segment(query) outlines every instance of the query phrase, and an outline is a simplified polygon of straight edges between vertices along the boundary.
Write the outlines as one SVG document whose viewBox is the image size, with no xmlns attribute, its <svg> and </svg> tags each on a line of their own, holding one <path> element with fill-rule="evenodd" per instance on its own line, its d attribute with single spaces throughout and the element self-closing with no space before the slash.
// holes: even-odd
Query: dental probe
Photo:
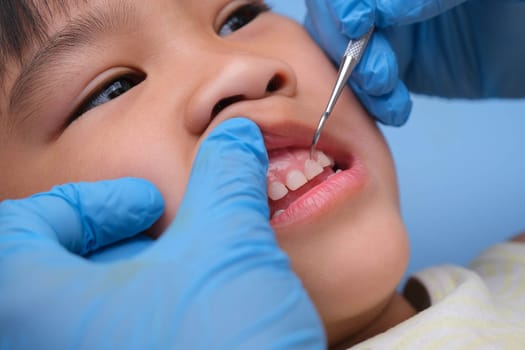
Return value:
<svg viewBox="0 0 525 350">
<path fill-rule="evenodd" d="M 374 28 L 373 26 L 365 35 L 358 39 L 350 41 L 347 47 L 340 64 L 335 85 L 329 99 L 329 101 L 324 112 L 321 117 L 316 131 L 313 138 L 310 150 L 310 159 L 312 159 L 324 125 L 330 116 L 334 107 L 344 88 L 353 70 L 360 60 L 366 48 Z"/>
</svg>

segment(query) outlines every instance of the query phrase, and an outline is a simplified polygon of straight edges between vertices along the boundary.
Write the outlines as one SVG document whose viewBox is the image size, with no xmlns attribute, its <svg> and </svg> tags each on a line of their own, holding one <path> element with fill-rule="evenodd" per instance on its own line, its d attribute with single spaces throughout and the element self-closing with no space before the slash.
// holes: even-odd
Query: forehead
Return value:
<svg viewBox="0 0 525 350">
<path fill-rule="evenodd" d="M 4 68 L 9 61 L 17 61 L 21 63 L 28 50 L 47 39 L 49 29 L 55 21 L 66 18 L 70 13 L 71 9 L 89 1 L 87 0 L 1 0 L 0 5 L 0 57 L 1 61 L 0 70 Z"/>
<path fill-rule="evenodd" d="M 11 39 L 13 43 L 17 42 L 19 46 L 23 44 L 23 39 L 27 42 L 34 38 L 38 39 L 45 35 L 51 24 L 56 21 L 69 15 L 71 9 L 77 7 L 82 3 L 87 3 L 89 0 L 66 0 L 62 1 L 58 0 L 2 0 L 0 15 L 0 24 L 3 29 L 11 29 L 9 30 L 2 30 L 2 36 Z M 12 27 L 7 28 L 8 24 Z"/>
<path fill-rule="evenodd" d="M 5 65 L 14 61 L 23 66 L 25 56 L 30 55 L 33 49 L 41 45 L 69 19 L 79 14 L 82 10 L 94 5 L 100 8 L 115 7 L 120 7 L 126 3 L 131 4 L 135 0 L 11 0 L 0 0 L 0 77 L 4 74 Z M 202 0 L 197 3 L 205 4 L 213 3 L 213 0 Z"/>
</svg>

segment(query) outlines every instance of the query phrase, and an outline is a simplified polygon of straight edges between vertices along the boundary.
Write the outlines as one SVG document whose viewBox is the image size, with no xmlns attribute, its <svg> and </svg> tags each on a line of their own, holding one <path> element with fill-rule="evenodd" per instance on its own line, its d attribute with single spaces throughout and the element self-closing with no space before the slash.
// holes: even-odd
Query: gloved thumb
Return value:
<svg viewBox="0 0 525 350">
<path fill-rule="evenodd" d="M 157 245 L 143 256 L 146 261 L 163 261 L 156 267 L 168 269 L 162 275 L 168 282 L 163 288 L 176 297 L 169 300 L 179 300 L 179 306 L 172 312 L 177 331 L 178 344 L 193 348 L 209 348 L 212 343 L 214 348 L 227 349 L 250 348 L 263 349 L 320 348 L 324 343 L 321 323 L 307 294 L 297 277 L 292 271 L 287 257 L 278 247 L 274 233 L 270 226 L 266 187 L 266 178 L 268 159 L 262 135 L 256 124 L 245 118 L 232 118 L 218 125 L 203 141 L 195 158 L 186 191 L 173 223 L 159 239 Z M 195 325 L 199 326 L 199 338 L 194 335 Z"/>
<path fill-rule="evenodd" d="M 260 130 L 252 121 L 242 118 L 235 118 L 226 121 L 215 128 L 203 142 L 195 159 L 187 190 L 178 212 L 175 223 L 177 235 L 186 232 L 191 232 L 192 240 L 199 240 L 199 244 L 213 245 L 219 240 L 227 240 L 234 239 L 240 235 L 267 235 L 270 229 L 266 187 L 266 175 L 268 164 L 268 157 Z M 219 230 L 221 234 L 209 234 Z"/>
<path fill-rule="evenodd" d="M 31 235 L 49 238 L 75 254 L 83 255 L 107 245 L 132 236 L 150 227 L 160 216 L 164 209 L 164 203 L 160 192 L 150 183 L 144 180 L 131 178 L 87 183 L 78 183 L 56 186 L 50 192 L 41 193 L 25 199 L 4 201 L 0 205 L 0 232 L 24 236 Z"/>
</svg>

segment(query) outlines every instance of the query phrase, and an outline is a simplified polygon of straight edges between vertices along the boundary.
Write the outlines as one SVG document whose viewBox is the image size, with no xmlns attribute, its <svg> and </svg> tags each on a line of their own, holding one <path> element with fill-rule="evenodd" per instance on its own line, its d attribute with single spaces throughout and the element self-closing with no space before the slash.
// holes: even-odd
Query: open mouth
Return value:
<svg viewBox="0 0 525 350">
<path fill-rule="evenodd" d="M 314 159 L 310 159 L 310 149 L 288 147 L 283 149 L 273 150 L 269 152 L 269 167 L 267 175 L 268 187 L 268 199 L 270 210 L 270 214 L 273 221 L 286 212 L 289 207 L 294 203 L 302 199 L 309 197 L 320 185 L 341 172 L 349 169 L 350 165 L 343 162 L 338 163 L 333 156 L 327 154 L 321 151 L 316 151 Z"/>
</svg>

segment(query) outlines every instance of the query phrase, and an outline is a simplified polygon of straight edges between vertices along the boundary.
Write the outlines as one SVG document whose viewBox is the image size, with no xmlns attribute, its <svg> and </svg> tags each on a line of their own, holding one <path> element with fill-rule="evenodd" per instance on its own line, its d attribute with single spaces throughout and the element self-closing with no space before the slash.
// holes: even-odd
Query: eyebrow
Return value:
<svg viewBox="0 0 525 350">
<path fill-rule="evenodd" d="M 63 28 L 43 42 L 34 55 L 23 65 L 19 75 L 14 82 L 8 98 L 8 111 L 10 116 L 15 116 L 18 112 L 22 111 L 29 101 L 52 84 L 48 80 L 44 79 L 45 73 L 50 71 L 54 68 L 60 69 L 61 58 L 70 56 L 82 47 L 93 46 L 102 35 L 117 32 L 121 32 L 131 27 L 133 23 L 137 23 L 136 18 L 136 9 L 130 2 L 121 0 L 111 0 L 103 2 L 103 7 L 97 7 L 85 14 L 70 20 Z M 23 120 L 27 119 L 37 111 L 27 112 Z"/>
</svg>

